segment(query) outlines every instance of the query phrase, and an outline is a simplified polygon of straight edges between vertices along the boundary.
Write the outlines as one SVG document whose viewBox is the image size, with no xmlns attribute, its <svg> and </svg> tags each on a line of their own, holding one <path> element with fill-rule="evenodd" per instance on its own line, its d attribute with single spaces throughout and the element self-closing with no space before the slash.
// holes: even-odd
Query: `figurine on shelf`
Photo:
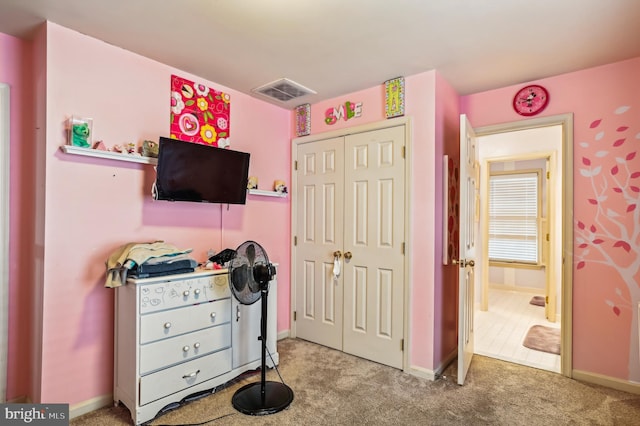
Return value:
<svg viewBox="0 0 640 426">
<path fill-rule="evenodd" d="M 250 176 L 248 179 L 248 183 L 247 188 L 250 189 L 258 189 L 258 178 L 254 176 Z"/>
<path fill-rule="evenodd" d="M 98 141 L 94 143 L 93 149 L 103 151 L 107 151 L 107 149 L 103 141 L 101 140 Z"/>
<path fill-rule="evenodd" d="M 287 188 L 284 180 L 276 180 L 274 183 L 274 190 L 278 193 L 283 194 L 287 194 Z"/>
<path fill-rule="evenodd" d="M 148 140 L 144 140 L 143 142 L 142 151 L 142 155 L 148 157 L 156 158 L 158 157 L 158 153 L 159 147 L 157 143 L 153 141 Z"/>
<path fill-rule="evenodd" d="M 78 124 L 73 124 L 72 129 L 72 144 L 79 147 L 88 148 L 90 147 L 88 140 L 90 133 L 90 129 L 87 123 L 80 123 Z"/>
<path fill-rule="evenodd" d="M 134 143 L 127 143 L 127 150 L 126 148 L 127 153 L 134 155 L 140 155 L 137 150 L 137 145 Z"/>
</svg>

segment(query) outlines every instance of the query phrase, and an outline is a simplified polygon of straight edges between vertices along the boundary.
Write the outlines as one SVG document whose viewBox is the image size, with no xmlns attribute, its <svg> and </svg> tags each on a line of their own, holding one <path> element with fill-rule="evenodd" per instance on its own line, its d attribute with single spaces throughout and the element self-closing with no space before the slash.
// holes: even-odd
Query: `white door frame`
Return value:
<svg viewBox="0 0 640 426">
<path fill-rule="evenodd" d="M 0 352 L 0 402 L 6 402 L 6 393 L 8 341 L 8 324 L 9 264 L 9 238 L 10 188 L 9 184 L 10 172 L 10 89 L 8 84 L 0 83 L 0 203 L 1 220 L 0 229 Z"/>
<path fill-rule="evenodd" d="M 477 138 L 494 134 L 517 131 L 535 128 L 562 125 L 562 164 L 557 167 L 562 169 L 563 182 L 562 189 L 562 218 L 556 225 L 561 225 L 562 237 L 562 290 L 561 313 L 561 374 L 567 377 L 572 377 L 572 301 L 573 243 L 573 113 L 556 115 L 481 127 L 475 129 Z"/>
<path fill-rule="evenodd" d="M 399 126 L 405 126 L 405 195 L 405 233 L 404 238 L 405 244 L 404 271 L 405 281 L 403 319 L 404 348 L 403 355 L 403 371 L 409 371 L 409 351 L 410 345 L 409 335 L 410 298 L 412 278 L 410 265 L 412 261 L 411 242 L 411 203 L 412 183 L 410 178 L 412 174 L 411 165 L 412 128 L 411 123 L 411 117 L 397 117 L 392 120 L 385 120 L 358 126 L 330 131 L 292 139 L 291 189 L 290 193 L 291 199 L 291 254 L 290 275 L 293 281 L 295 274 L 296 257 L 295 242 L 297 226 L 296 218 L 298 205 L 296 197 L 297 191 L 295 158 L 297 158 L 299 144 L 307 143 L 359 133 Z M 295 338 L 296 334 L 294 313 L 296 309 L 295 302 L 296 298 L 295 285 L 292 281 L 290 288 L 291 293 L 290 300 L 290 336 Z"/>
</svg>

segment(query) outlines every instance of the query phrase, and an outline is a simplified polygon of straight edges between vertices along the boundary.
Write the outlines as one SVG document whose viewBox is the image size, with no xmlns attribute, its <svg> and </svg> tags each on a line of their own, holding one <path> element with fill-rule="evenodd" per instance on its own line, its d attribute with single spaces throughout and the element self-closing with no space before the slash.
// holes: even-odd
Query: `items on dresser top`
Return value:
<svg viewBox="0 0 640 426">
<path fill-rule="evenodd" d="M 130 274 L 132 277 L 145 278 L 178 274 L 183 273 L 194 272 L 198 265 L 197 261 L 196 261 L 187 254 L 180 254 L 176 255 L 162 256 L 150 259 L 141 264 L 137 264 L 131 269 Z"/>
<path fill-rule="evenodd" d="M 180 249 L 170 244 L 160 241 L 149 243 L 139 243 L 133 242 L 125 244 L 114 251 L 109 257 L 106 262 L 106 276 L 105 287 L 118 287 L 126 283 L 128 273 L 135 267 L 147 263 L 152 259 L 161 258 L 169 261 L 171 257 L 190 253 L 193 249 Z M 184 272 L 191 272 L 195 269 L 195 265 L 193 269 L 187 268 L 182 269 L 190 269 Z M 162 275 L 167 275 L 170 273 L 165 271 Z M 172 269 L 169 266 L 167 270 Z"/>
<path fill-rule="evenodd" d="M 231 249 L 227 248 L 214 255 L 209 257 L 209 261 L 210 261 L 219 265 L 224 266 L 236 256 L 236 250 Z"/>
</svg>

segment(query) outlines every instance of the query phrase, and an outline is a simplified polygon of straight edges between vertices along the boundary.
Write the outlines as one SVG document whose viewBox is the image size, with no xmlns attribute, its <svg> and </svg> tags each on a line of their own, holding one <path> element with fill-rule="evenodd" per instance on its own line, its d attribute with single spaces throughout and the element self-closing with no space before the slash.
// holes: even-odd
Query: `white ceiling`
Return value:
<svg viewBox="0 0 640 426">
<path fill-rule="evenodd" d="M 640 0 L 0 0 L 0 32 L 28 39 L 38 24 L 47 20 L 250 95 L 251 89 L 284 77 L 318 92 L 284 103 L 272 102 L 287 109 L 306 102 L 313 103 L 377 85 L 397 76 L 407 76 L 435 69 L 462 95 L 480 92 L 640 56 Z"/>
</svg>

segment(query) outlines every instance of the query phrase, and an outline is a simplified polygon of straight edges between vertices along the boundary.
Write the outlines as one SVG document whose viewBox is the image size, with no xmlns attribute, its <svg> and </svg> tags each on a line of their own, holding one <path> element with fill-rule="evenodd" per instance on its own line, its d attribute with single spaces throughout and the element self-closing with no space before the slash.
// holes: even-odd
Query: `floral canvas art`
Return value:
<svg viewBox="0 0 640 426">
<path fill-rule="evenodd" d="M 214 90 L 202 84 L 198 84 L 172 74 L 171 79 L 171 101 L 170 128 L 171 138 L 222 148 L 228 147 L 230 143 L 230 99 L 229 94 Z"/>
</svg>

